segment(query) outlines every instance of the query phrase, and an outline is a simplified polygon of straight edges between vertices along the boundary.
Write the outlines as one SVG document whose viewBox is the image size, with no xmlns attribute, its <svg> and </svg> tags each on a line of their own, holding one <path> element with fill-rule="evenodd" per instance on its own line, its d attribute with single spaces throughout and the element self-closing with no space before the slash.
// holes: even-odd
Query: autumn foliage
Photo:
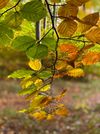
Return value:
<svg viewBox="0 0 100 134">
<path fill-rule="evenodd" d="M 77 14 L 80 12 L 80 7 L 86 4 L 90 0 L 66 0 L 66 3 L 62 0 L 32 0 L 25 3 L 19 0 L 12 6 L 9 0 L 0 0 L 0 9 L 3 9 L 1 13 L 0 30 L 0 35 L 2 35 L 0 40 L 0 44 L 11 47 L 18 51 L 25 52 L 29 60 L 27 64 L 27 69 L 21 69 L 14 72 L 7 77 L 12 78 L 17 78 L 21 79 L 20 84 L 22 88 L 19 92 L 20 95 L 24 95 L 26 99 L 29 103 L 29 106 L 25 109 L 24 109 L 19 112 L 24 112 L 35 118 L 40 120 L 43 119 L 51 120 L 60 115 L 64 116 L 68 115 L 69 111 L 62 103 L 62 99 L 66 92 L 64 88 L 59 95 L 54 95 L 52 90 L 57 90 L 52 88 L 53 82 L 56 79 L 67 77 L 75 77 L 73 78 L 83 77 L 85 74 L 84 70 L 84 66 L 91 65 L 96 63 L 100 61 L 100 50 L 97 49 L 100 43 L 100 37 L 99 16 L 99 12 L 96 12 L 88 14 L 82 18 Z M 43 26 L 44 18 L 47 18 L 47 20 L 52 20 L 49 22 L 49 26 L 45 29 L 41 26 L 42 31 L 40 39 L 34 38 L 33 34 L 23 34 L 23 30 L 22 27 L 25 26 L 26 21 L 32 25 L 40 21 Z"/>
</svg>

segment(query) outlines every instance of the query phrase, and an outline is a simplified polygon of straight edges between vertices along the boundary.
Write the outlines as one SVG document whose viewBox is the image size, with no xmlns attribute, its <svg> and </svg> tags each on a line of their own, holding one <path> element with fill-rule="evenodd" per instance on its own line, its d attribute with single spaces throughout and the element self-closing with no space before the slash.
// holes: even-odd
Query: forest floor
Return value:
<svg viewBox="0 0 100 134">
<path fill-rule="evenodd" d="M 17 111 L 25 107 L 25 101 L 23 97 L 18 96 L 17 91 L 21 89 L 20 88 L 18 84 L 18 81 L 14 80 L 0 80 L 0 134 L 100 134 L 100 77 L 89 75 L 91 76 L 89 76 L 83 80 L 79 81 L 73 80 L 72 81 L 64 80 L 56 81 L 54 85 L 54 90 L 56 87 L 57 92 L 59 92 L 59 87 L 67 88 L 67 92 L 63 100 L 65 104 L 69 109 L 70 110 L 70 114 L 66 117 L 60 117 L 55 120 L 47 121 L 37 121 L 27 116 L 28 115 L 18 113 Z"/>
</svg>

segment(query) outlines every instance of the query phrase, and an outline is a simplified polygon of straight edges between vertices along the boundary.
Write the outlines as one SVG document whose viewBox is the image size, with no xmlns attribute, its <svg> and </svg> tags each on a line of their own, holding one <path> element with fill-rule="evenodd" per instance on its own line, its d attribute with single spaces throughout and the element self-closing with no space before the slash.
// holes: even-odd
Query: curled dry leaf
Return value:
<svg viewBox="0 0 100 134">
<path fill-rule="evenodd" d="M 70 19 L 66 19 L 62 21 L 59 25 L 57 29 L 58 29 L 59 36 L 60 35 L 64 37 L 69 37 L 73 35 L 77 29 L 77 24 L 74 20 Z"/>
<path fill-rule="evenodd" d="M 100 43 L 100 28 L 99 27 L 95 27 L 91 29 L 85 34 L 85 36 L 86 38 L 94 43 Z"/>
</svg>

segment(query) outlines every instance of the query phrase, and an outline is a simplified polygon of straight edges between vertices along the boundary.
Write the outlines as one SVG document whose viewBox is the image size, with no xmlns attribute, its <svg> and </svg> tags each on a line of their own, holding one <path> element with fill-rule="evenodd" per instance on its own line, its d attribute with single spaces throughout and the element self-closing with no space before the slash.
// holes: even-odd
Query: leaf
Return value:
<svg viewBox="0 0 100 134">
<path fill-rule="evenodd" d="M 95 26 L 99 19 L 99 12 L 94 13 L 90 14 L 86 16 L 81 20 L 85 23 L 84 24 L 80 23 L 79 24 L 79 31 L 83 33 L 84 32 L 85 32 L 91 28 L 91 27 Z"/>
<path fill-rule="evenodd" d="M 18 95 L 27 95 L 32 93 L 36 90 L 36 86 L 33 84 L 28 87 L 28 88 L 20 90 L 18 93 L 20 94 Z"/>
<path fill-rule="evenodd" d="M 67 62 L 65 61 L 60 61 L 58 60 L 55 67 L 57 70 L 61 70 L 65 68 L 66 68 L 67 64 Z"/>
<path fill-rule="evenodd" d="M 10 27 L 15 29 L 19 28 L 22 23 L 22 19 L 23 20 L 19 12 L 12 12 L 12 11 L 8 13 L 5 17 L 5 18 L 4 22 Z"/>
<path fill-rule="evenodd" d="M 51 86 L 49 83 L 48 85 L 46 85 L 42 88 L 39 90 L 44 92 L 50 90 Z"/>
<path fill-rule="evenodd" d="M 34 59 L 36 60 L 30 60 L 28 64 L 30 68 L 36 71 L 40 70 L 42 66 L 41 61 L 38 59 Z"/>
<path fill-rule="evenodd" d="M 74 60 L 76 57 L 78 53 L 78 49 L 75 45 L 70 43 L 69 44 L 65 43 L 67 44 L 62 44 L 59 46 L 59 50 L 64 53 L 66 52 L 67 54 L 66 58 L 67 56 L 67 60 Z"/>
<path fill-rule="evenodd" d="M 83 56 L 83 57 L 82 61 L 83 65 L 88 65 L 95 64 L 95 63 L 100 61 L 100 53 L 96 52 L 89 52 L 87 53 Z"/>
<path fill-rule="evenodd" d="M 26 51 L 27 56 L 30 58 L 37 59 L 41 59 L 47 56 L 48 54 L 48 50 L 47 46 L 41 44 L 38 46 L 34 46 L 30 48 Z"/>
<path fill-rule="evenodd" d="M 47 120 L 51 120 L 54 119 L 54 115 L 50 114 L 47 115 Z"/>
<path fill-rule="evenodd" d="M 22 8 L 21 11 L 22 17 L 28 20 L 29 21 L 36 22 L 40 20 L 46 16 L 46 12 L 47 12 L 45 8 L 45 7 L 40 0 L 32 0 L 31 2 L 27 2 Z"/>
<path fill-rule="evenodd" d="M 14 35 L 12 30 L 8 27 L 6 27 L 8 26 L 3 23 L 0 23 L 0 45 L 9 45 L 11 41 L 11 39 L 12 39 Z"/>
<path fill-rule="evenodd" d="M 23 69 L 19 70 L 18 70 L 9 75 L 8 78 L 21 78 L 28 77 L 33 74 L 34 74 L 34 71 Z"/>
<path fill-rule="evenodd" d="M 20 51 L 25 51 L 30 47 L 35 44 L 35 40 L 30 36 L 25 36 L 27 35 L 23 36 L 18 36 L 13 40 L 11 46 L 12 44 L 12 47 Z"/>
<path fill-rule="evenodd" d="M 58 14 L 59 18 L 64 19 L 66 17 L 68 17 L 75 16 L 73 17 L 77 16 L 78 11 L 78 7 L 72 4 L 69 3 L 69 1 L 66 5 L 62 5 L 58 10 Z"/>
<path fill-rule="evenodd" d="M 95 46 L 94 44 L 90 44 L 86 45 L 83 49 L 83 51 L 87 50 Z"/>
<path fill-rule="evenodd" d="M 43 44 L 45 45 L 51 50 L 55 51 L 56 44 L 56 40 L 52 37 L 45 37 L 42 41 Z"/>
<path fill-rule="evenodd" d="M 84 71 L 80 68 L 74 68 L 76 69 L 69 70 L 67 73 L 68 76 L 75 77 L 80 77 L 84 76 Z"/>
<path fill-rule="evenodd" d="M 62 21 L 59 25 L 57 29 L 58 29 L 59 36 L 60 35 L 64 37 L 69 37 L 73 35 L 77 29 L 77 24 L 74 20 L 68 19 L 66 19 Z"/>
<path fill-rule="evenodd" d="M 75 45 L 70 43 L 65 43 L 67 44 L 62 44 L 59 46 L 59 50 L 62 52 L 69 52 L 67 53 L 77 52 L 78 50 L 78 49 Z"/>
<path fill-rule="evenodd" d="M 67 116 L 69 114 L 69 110 L 68 112 L 67 108 L 63 107 L 59 108 L 55 111 L 56 116 L 57 115 L 64 116 Z"/>
<path fill-rule="evenodd" d="M 22 80 L 20 83 L 20 84 L 23 89 L 26 88 L 27 88 L 33 84 L 34 82 L 32 78 L 33 77 L 28 76 L 30 77 L 26 77 L 23 79 Z"/>
<path fill-rule="evenodd" d="M 36 79 L 35 83 L 34 81 L 35 86 L 39 87 L 39 88 L 43 85 L 43 81 L 40 79 Z"/>
<path fill-rule="evenodd" d="M 40 105 L 45 106 L 46 106 L 52 102 L 52 97 L 48 96 L 49 97 L 46 97 L 43 99 L 42 100 L 40 104 Z"/>
<path fill-rule="evenodd" d="M 41 71 L 43 72 L 38 73 L 38 77 L 40 77 L 42 79 L 46 79 L 52 76 L 52 75 L 51 71 Z"/>
<path fill-rule="evenodd" d="M 61 2 L 61 0 L 49 0 L 53 3 L 57 3 Z"/>
<path fill-rule="evenodd" d="M 68 2 L 77 6 L 81 6 L 90 0 L 71 0 Z"/>
<path fill-rule="evenodd" d="M 88 31 L 85 35 L 86 38 L 94 43 L 100 43 L 100 28 L 98 27 L 96 27 Z"/>
<path fill-rule="evenodd" d="M 0 0 L 0 9 L 4 8 L 7 4 L 8 4 L 9 0 Z"/>
<path fill-rule="evenodd" d="M 31 116 L 38 120 L 42 120 L 46 118 L 46 112 L 44 111 L 38 111 L 40 112 L 36 112 L 32 114 L 30 114 Z"/>
</svg>

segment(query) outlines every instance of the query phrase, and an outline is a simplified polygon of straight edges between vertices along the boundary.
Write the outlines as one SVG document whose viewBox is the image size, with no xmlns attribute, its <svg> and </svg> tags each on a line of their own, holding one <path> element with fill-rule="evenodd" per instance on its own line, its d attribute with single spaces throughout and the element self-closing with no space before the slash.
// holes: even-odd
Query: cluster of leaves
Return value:
<svg viewBox="0 0 100 134">
<path fill-rule="evenodd" d="M 42 1 L 38 0 L 33 0 L 24 3 L 20 0 L 18 0 L 16 4 L 11 7 L 11 4 L 15 4 L 11 1 L 7 0 L 0 0 L 0 9 L 2 9 L 1 15 L 0 26 L 0 45 L 6 45 L 11 47 L 19 51 L 25 52 L 29 60 L 28 66 L 32 69 L 24 69 L 18 70 L 11 74 L 8 78 L 17 78 L 21 79 L 21 84 L 22 90 L 18 93 L 21 95 L 25 95 L 27 101 L 29 101 L 29 107 L 21 111 L 28 113 L 32 116 L 38 119 L 51 119 L 55 117 L 53 116 L 60 115 L 67 115 L 68 111 L 65 107 L 61 102 L 61 100 L 65 93 L 65 89 L 58 95 L 53 95 L 52 90 L 52 85 L 54 80 L 65 76 L 76 77 L 83 77 L 85 73 L 83 69 L 84 66 L 93 64 L 100 61 L 100 51 L 97 51 L 93 48 L 99 48 L 100 41 L 100 37 L 99 16 L 98 12 L 90 14 L 81 19 L 78 17 L 79 7 L 83 5 L 90 0 L 67 0 L 64 3 L 63 0 L 46 0 Z M 18 30 L 22 31 L 21 27 L 26 20 L 31 24 L 35 23 L 46 17 L 51 19 L 51 28 L 47 33 L 43 33 L 42 38 L 39 40 L 34 39 L 31 35 L 18 35 Z M 49 36 L 51 30 L 55 31 L 53 37 Z M 54 10 L 57 9 L 57 12 Z M 57 26 L 55 23 L 56 20 Z"/>
</svg>

